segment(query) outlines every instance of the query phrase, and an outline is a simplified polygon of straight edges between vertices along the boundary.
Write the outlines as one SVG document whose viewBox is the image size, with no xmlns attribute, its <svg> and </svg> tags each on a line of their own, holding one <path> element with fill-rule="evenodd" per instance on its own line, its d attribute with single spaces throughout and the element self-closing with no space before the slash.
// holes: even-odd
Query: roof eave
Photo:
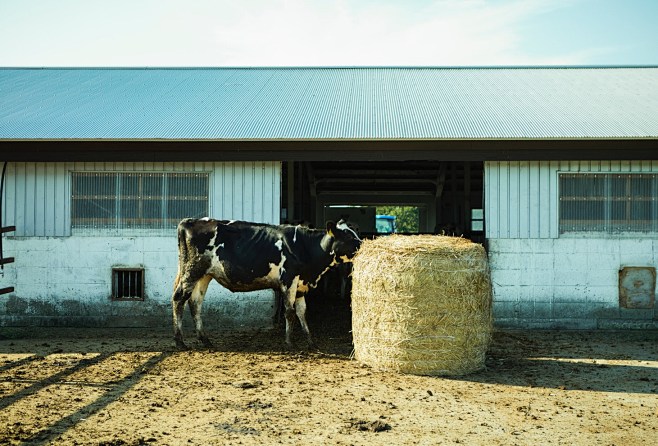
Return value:
<svg viewBox="0 0 658 446">
<path fill-rule="evenodd" d="M 357 160 L 361 161 L 400 160 L 490 161 L 559 160 L 658 160 L 658 137 L 627 138 L 610 138 L 472 139 L 317 139 L 310 140 L 294 139 L 267 140 L 259 139 L 242 140 L 156 139 L 104 139 L 0 140 L 0 161 L 36 161 L 47 162 L 80 161 L 138 161 L 161 162 L 186 161 L 253 161 L 257 160 L 286 161 Z"/>
</svg>

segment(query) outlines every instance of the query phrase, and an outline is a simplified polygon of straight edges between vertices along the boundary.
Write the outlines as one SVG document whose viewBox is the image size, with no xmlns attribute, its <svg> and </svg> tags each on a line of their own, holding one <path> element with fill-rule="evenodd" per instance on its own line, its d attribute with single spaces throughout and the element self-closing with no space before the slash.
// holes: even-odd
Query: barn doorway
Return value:
<svg viewBox="0 0 658 446">
<path fill-rule="evenodd" d="M 398 225 L 397 233 L 441 234 L 463 236 L 479 243 L 484 242 L 483 189 L 483 162 L 465 161 L 425 161 L 298 161 L 282 162 L 282 222 L 308 225 L 312 227 L 323 227 L 326 221 L 344 215 L 359 225 L 363 237 L 384 236 L 377 229 L 376 215 L 393 215 L 401 219 L 401 213 L 412 213 L 416 220 L 413 229 Z M 324 275 L 318 287 L 310 291 L 307 299 L 309 324 L 335 336 L 348 334 L 351 328 L 350 281 L 344 280 L 349 271 L 334 268 Z"/>
<path fill-rule="evenodd" d="M 337 208 L 343 207 L 346 213 L 356 217 L 359 209 L 372 214 L 371 209 L 403 212 L 412 208 L 417 215 L 418 233 L 456 235 L 465 237 L 477 242 L 483 242 L 483 163 L 468 161 L 332 161 L 294 162 L 283 162 L 282 177 L 282 222 L 301 223 L 316 227 L 323 226 L 325 221 L 335 217 Z M 372 229 L 374 220 L 365 232 L 378 232 Z"/>
</svg>

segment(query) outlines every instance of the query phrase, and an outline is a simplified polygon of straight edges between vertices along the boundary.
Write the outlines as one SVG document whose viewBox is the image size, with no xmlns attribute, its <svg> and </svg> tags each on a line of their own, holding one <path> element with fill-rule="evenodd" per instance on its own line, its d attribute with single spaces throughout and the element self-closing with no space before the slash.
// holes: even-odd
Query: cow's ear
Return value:
<svg viewBox="0 0 658 446">
<path fill-rule="evenodd" d="M 336 226 L 335 222 L 331 221 L 328 221 L 326 226 L 327 232 L 327 234 L 331 236 L 331 237 L 335 237 L 334 232 L 335 228 L 336 230 Z"/>
</svg>

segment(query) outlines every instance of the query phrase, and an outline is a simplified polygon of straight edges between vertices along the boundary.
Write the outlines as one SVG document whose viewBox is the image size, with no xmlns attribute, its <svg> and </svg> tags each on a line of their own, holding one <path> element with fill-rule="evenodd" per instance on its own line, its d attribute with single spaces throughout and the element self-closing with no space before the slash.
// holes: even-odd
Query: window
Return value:
<svg viewBox="0 0 658 446">
<path fill-rule="evenodd" d="M 578 173 L 574 174 L 560 174 L 559 179 L 560 194 L 559 213 L 559 233 L 576 232 L 589 232 L 620 233 L 624 232 L 645 233 L 658 231 L 658 174 Z"/>
<path fill-rule="evenodd" d="M 483 209 L 471 209 L 471 231 L 476 232 L 482 232 L 484 229 L 484 213 Z"/>
<path fill-rule="evenodd" d="M 72 229 L 173 229 L 181 219 L 187 217 L 203 217 L 208 215 L 209 191 L 209 173 L 157 173 L 73 172 L 72 177 Z"/>
<path fill-rule="evenodd" d="M 144 300 L 144 270 L 141 268 L 112 268 L 112 300 Z"/>
</svg>

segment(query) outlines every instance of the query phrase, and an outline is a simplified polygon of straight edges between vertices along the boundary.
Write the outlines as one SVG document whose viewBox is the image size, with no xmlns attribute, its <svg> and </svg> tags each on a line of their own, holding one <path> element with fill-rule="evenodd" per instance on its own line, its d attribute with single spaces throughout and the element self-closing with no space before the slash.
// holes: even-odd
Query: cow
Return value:
<svg viewBox="0 0 658 446">
<path fill-rule="evenodd" d="M 296 314 L 307 337 L 309 348 L 316 348 L 305 317 L 306 306 L 305 294 L 317 285 L 321 276 L 333 266 L 351 261 L 362 242 L 356 233 L 342 220 L 337 223 L 328 221 L 325 229 L 310 229 L 302 226 L 276 225 L 204 218 L 200 219 L 183 219 L 178 226 L 178 239 L 179 261 L 172 299 L 174 338 L 178 348 L 187 350 L 182 333 L 182 317 L 186 301 L 196 325 L 197 336 L 204 346 L 211 347 L 211 343 L 204 331 L 201 316 L 201 307 L 209 282 L 213 279 L 232 292 L 239 292 L 272 289 L 284 303 L 286 324 L 285 341 L 288 347 L 292 347 L 291 338 L 292 328 Z"/>
<path fill-rule="evenodd" d="M 324 295 L 328 294 L 331 283 L 339 288 L 338 293 L 340 300 L 343 301 L 350 297 L 351 289 L 351 283 L 352 267 L 351 262 L 345 263 L 339 265 L 323 277 L 323 281 Z M 358 224 L 344 220 L 350 229 L 359 236 L 360 232 Z"/>
</svg>

